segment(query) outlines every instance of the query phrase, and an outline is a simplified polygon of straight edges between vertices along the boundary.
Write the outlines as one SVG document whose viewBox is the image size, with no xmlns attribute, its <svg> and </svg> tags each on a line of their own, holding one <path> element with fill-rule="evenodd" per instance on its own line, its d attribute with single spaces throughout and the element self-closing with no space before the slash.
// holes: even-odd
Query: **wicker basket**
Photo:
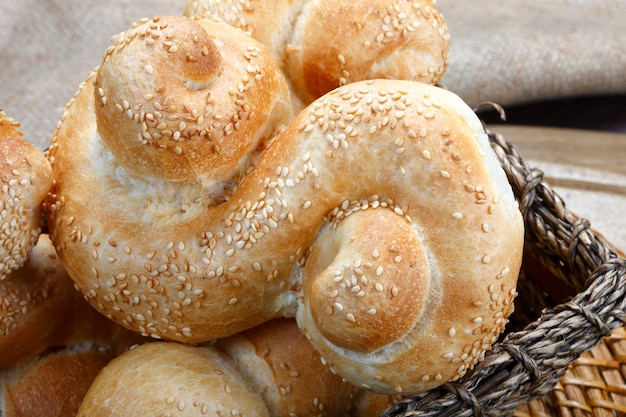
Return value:
<svg viewBox="0 0 626 417">
<path fill-rule="evenodd" d="M 612 396 L 597 392 L 615 387 L 620 395 L 626 394 L 623 381 L 614 375 L 610 383 L 606 375 L 590 382 L 582 381 L 573 365 L 598 367 L 604 359 L 585 359 L 583 355 L 595 348 L 607 336 L 619 337 L 618 331 L 624 323 L 626 302 L 624 279 L 626 261 L 600 236 L 591 229 L 588 221 L 577 217 L 567 210 L 563 201 L 543 179 L 543 173 L 527 164 L 514 147 L 498 134 L 489 131 L 491 143 L 519 201 L 526 225 L 525 256 L 516 305 L 508 331 L 479 364 L 463 378 L 434 390 L 401 400 L 382 415 L 388 417 L 413 416 L 506 416 L 515 413 L 521 417 L 551 416 L 556 408 L 570 407 L 577 401 L 563 394 L 576 390 L 583 391 L 596 390 L 594 394 L 585 393 L 585 401 L 581 401 L 579 411 L 595 406 L 589 405 L 590 399 L 603 406 L 610 416 L 626 410 L 608 406 L 609 402 L 619 404 Z M 609 367 L 620 367 L 612 361 Z M 609 344 L 614 343 L 614 339 L 607 339 Z M 584 416 L 589 414 L 562 414 Z"/>
<path fill-rule="evenodd" d="M 614 330 L 611 336 L 605 337 L 598 346 L 583 355 L 572 364 L 550 393 L 518 408 L 513 417 L 609 417 L 626 415 L 626 329 L 621 327 Z"/>
</svg>

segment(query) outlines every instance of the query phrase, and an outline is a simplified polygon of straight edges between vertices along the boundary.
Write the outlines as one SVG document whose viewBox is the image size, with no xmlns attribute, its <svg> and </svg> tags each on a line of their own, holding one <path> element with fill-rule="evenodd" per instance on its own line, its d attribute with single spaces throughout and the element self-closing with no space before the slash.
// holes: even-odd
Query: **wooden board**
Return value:
<svg viewBox="0 0 626 417">
<path fill-rule="evenodd" d="M 517 125 L 494 124 L 489 126 L 490 130 L 502 134 L 506 140 L 514 145 L 529 164 L 544 171 L 546 180 L 559 194 L 573 213 L 590 220 L 592 227 L 620 249 L 626 249 L 626 134 L 583 130 L 521 126 Z"/>
</svg>

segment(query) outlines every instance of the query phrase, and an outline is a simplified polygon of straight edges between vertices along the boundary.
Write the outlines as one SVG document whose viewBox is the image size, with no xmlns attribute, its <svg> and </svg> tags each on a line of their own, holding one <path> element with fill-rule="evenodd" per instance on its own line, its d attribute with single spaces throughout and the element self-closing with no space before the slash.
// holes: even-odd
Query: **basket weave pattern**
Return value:
<svg viewBox="0 0 626 417">
<path fill-rule="evenodd" d="M 514 417 L 610 417 L 626 415 L 626 329 L 621 327 L 614 330 L 611 336 L 604 338 L 599 345 L 579 358 L 570 366 L 565 374 L 549 394 L 520 407 L 514 413 Z"/>
<path fill-rule="evenodd" d="M 496 153 L 520 204 L 526 226 L 525 251 L 536 259 L 575 294 L 568 302 L 553 305 L 543 310 L 537 319 L 528 323 L 522 330 L 509 333 L 488 352 L 484 360 L 460 380 L 445 384 L 437 389 L 401 400 L 382 415 L 386 417 L 443 416 L 509 416 L 517 409 L 550 392 L 563 377 L 572 363 L 582 355 L 597 346 L 603 338 L 625 323 L 626 289 L 624 283 L 626 260 L 620 257 L 605 240 L 591 229 L 588 221 L 578 218 L 569 211 L 562 200 L 544 180 L 542 171 L 528 165 L 513 146 L 499 134 L 488 132 L 492 147 Z M 516 303 L 516 309 L 524 309 L 527 301 L 520 294 Z"/>
</svg>

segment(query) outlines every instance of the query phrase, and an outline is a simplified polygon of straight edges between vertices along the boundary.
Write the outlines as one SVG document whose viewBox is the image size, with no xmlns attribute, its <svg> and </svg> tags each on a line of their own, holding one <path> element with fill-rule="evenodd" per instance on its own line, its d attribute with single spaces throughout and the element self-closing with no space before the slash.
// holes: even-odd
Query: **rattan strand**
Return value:
<svg viewBox="0 0 626 417">
<path fill-rule="evenodd" d="M 544 310 L 540 317 L 526 326 L 523 330 L 507 334 L 503 341 L 497 343 L 481 362 L 463 378 L 426 393 L 401 400 L 383 414 L 384 417 L 443 416 L 510 416 L 517 409 L 550 392 L 566 373 L 570 365 L 583 354 L 590 351 L 606 336 L 624 324 L 626 303 L 624 280 L 626 262 L 599 236 L 592 231 L 588 221 L 578 218 L 569 212 L 561 198 L 543 179 L 543 173 L 525 162 L 514 147 L 501 136 L 490 132 L 491 143 L 519 201 L 526 225 L 526 249 L 556 276 L 578 292 L 570 301 Z"/>
<path fill-rule="evenodd" d="M 572 363 L 565 374 L 550 393 L 518 408 L 513 417 L 612 417 L 626 415 L 626 330 L 621 327 L 616 329 L 596 347 Z"/>
</svg>

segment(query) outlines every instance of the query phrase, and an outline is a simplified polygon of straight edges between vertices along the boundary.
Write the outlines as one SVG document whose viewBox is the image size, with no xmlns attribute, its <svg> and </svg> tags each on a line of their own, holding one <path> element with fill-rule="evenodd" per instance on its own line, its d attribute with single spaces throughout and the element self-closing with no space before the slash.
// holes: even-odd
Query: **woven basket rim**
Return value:
<svg viewBox="0 0 626 417">
<path fill-rule="evenodd" d="M 592 349 L 615 329 L 625 324 L 626 286 L 623 278 L 626 272 L 626 261 L 599 235 L 592 230 L 588 221 L 571 214 L 560 197 L 543 178 L 543 171 L 529 166 L 514 146 L 501 135 L 486 129 L 491 144 L 520 204 L 526 228 L 525 251 L 530 253 L 555 275 L 577 291 L 576 295 L 569 301 L 543 311 L 538 319 L 526 325 L 523 330 L 507 334 L 503 340 L 496 343 L 481 362 L 461 379 L 444 385 L 428 392 L 405 398 L 383 413 L 382 417 L 419 416 L 504 416 L 512 414 L 516 408 L 546 394 L 555 386 L 571 364 L 579 357 Z"/>
</svg>

